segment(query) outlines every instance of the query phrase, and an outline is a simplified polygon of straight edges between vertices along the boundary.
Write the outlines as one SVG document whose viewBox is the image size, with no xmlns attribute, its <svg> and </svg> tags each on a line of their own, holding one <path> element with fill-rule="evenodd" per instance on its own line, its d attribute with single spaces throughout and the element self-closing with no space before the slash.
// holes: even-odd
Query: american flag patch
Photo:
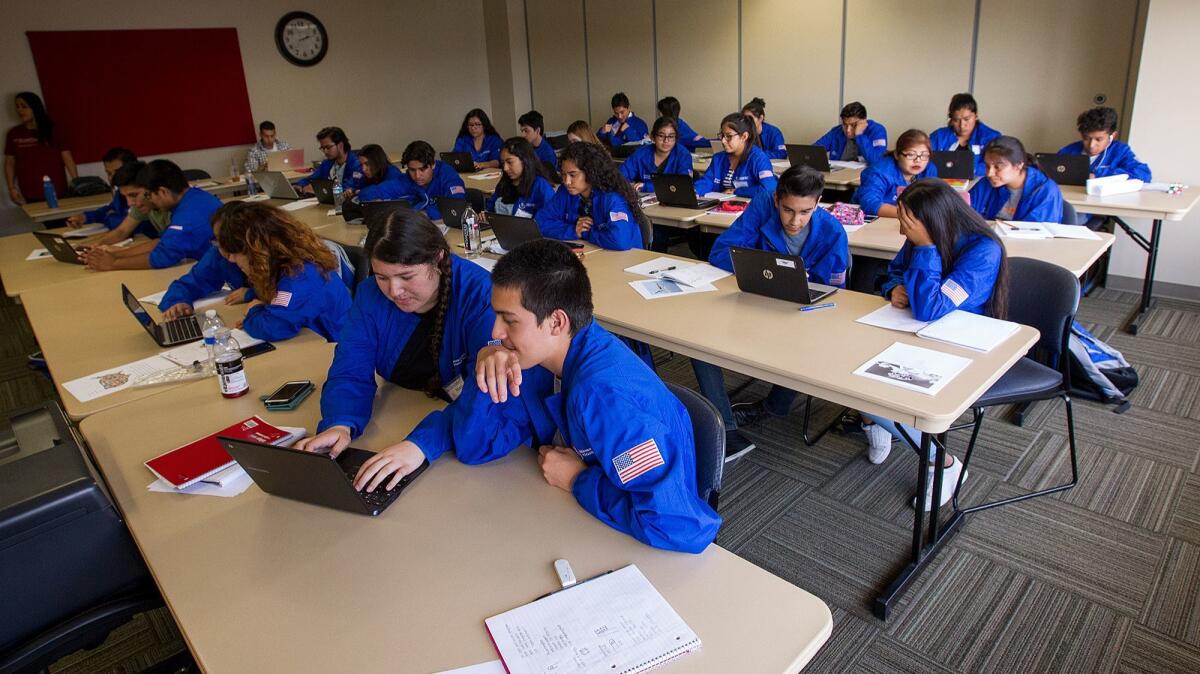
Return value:
<svg viewBox="0 0 1200 674">
<path fill-rule="evenodd" d="M 292 293 L 285 291 L 278 291 L 270 303 L 272 305 L 284 307 L 288 307 L 292 298 Z"/>
<path fill-rule="evenodd" d="M 757 175 L 758 179 L 767 179 L 773 177 L 773 171 L 768 169 L 764 169 L 766 170 L 759 171 Z"/>
<path fill-rule="evenodd" d="M 630 217 L 624 212 L 609 212 L 609 221 L 612 222 L 620 221 L 624 221 L 628 222 Z"/>
<path fill-rule="evenodd" d="M 955 307 L 959 306 L 967 300 L 969 295 L 958 283 L 951 279 L 947 279 L 941 286 L 941 292 L 954 303 Z"/>
<path fill-rule="evenodd" d="M 777 146 L 777 150 L 786 150 L 786 144 L 780 144 Z"/>
<path fill-rule="evenodd" d="M 830 274 L 830 285 L 839 286 L 839 287 L 844 285 L 845 281 L 846 271 L 838 272 Z"/>
<path fill-rule="evenodd" d="M 878 139 L 873 141 L 872 145 L 879 147 L 886 147 L 887 143 L 886 139 Z"/>
<path fill-rule="evenodd" d="M 612 458 L 613 464 L 623 485 L 630 481 L 654 468 L 664 464 L 663 458 L 654 439 L 652 438 Z"/>
<path fill-rule="evenodd" d="M 453 186 L 449 189 L 451 194 L 465 194 L 465 189 L 461 186 Z"/>
</svg>

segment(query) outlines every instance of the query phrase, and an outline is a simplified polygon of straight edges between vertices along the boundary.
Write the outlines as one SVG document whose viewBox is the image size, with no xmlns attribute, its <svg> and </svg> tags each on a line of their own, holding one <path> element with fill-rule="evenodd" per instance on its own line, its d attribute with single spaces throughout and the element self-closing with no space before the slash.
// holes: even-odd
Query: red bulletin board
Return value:
<svg viewBox="0 0 1200 674">
<path fill-rule="evenodd" d="M 256 139 L 236 28 L 191 29 L 76 31 L 29 31 L 27 35 L 47 109 L 78 163 L 98 161 L 109 147 L 125 146 L 142 156 L 254 143 Z"/>
</svg>

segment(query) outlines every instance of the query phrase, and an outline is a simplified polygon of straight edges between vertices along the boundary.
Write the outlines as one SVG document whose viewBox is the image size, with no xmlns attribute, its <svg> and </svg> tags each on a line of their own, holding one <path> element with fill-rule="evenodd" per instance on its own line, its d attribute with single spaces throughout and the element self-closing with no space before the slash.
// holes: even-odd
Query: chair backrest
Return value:
<svg viewBox="0 0 1200 674">
<path fill-rule="evenodd" d="M 1008 320 L 1035 327 L 1041 333 L 1036 348 L 1065 362 L 1067 358 L 1060 358 L 1066 353 L 1071 324 L 1078 308 L 1080 292 L 1079 280 L 1069 271 L 1062 267 L 1039 260 L 1018 257 L 1008 259 L 1010 280 Z"/>
<path fill-rule="evenodd" d="M 690 389 L 667 382 L 666 386 L 683 404 L 689 415 L 692 424 L 696 455 L 696 475 L 698 493 L 715 511 L 721 489 L 724 465 L 725 443 L 725 427 L 719 412 L 714 405 L 700 394 Z"/>
<path fill-rule="evenodd" d="M 643 215 L 644 222 L 638 222 L 643 244 L 642 247 L 645 250 L 651 250 L 651 246 L 653 241 L 653 226 L 650 222 L 648 216 Z"/>
<path fill-rule="evenodd" d="M 202 169 L 184 169 L 182 172 L 186 180 L 190 181 L 210 179 L 211 177 L 210 173 Z"/>
<path fill-rule="evenodd" d="M 466 198 L 473 209 L 477 212 L 483 212 L 486 208 L 486 196 L 482 190 L 475 188 L 466 188 Z"/>
<path fill-rule="evenodd" d="M 1068 202 L 1064 201 L 1062 215 L 1061 219 L 1063 224 L 1076 225 L 1081 225 L 1084 221 L 1078 214 L 1075 208 Z"/>
<path fill-rule="evenodd" d="M 354 283 L 352 289 L 352 294 L 356 291 L 360 283 L 368 277 L 371 272 L 370 263 L 364 248 L 354 245 L 340 244 L 355 270 L 354 277 Z"/>
</svg>

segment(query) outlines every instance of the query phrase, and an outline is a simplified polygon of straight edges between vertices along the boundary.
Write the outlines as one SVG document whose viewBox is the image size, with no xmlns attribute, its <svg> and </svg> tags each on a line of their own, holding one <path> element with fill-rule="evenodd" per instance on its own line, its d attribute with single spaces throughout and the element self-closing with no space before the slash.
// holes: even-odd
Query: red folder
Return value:
<svg viewBox="0 0 1200 674">
<path fill-rule="evenodd" d="M 183 489 L 232 465 L 234 461 L 218 442 L 217 437 L 222 436 L 266 444 L 274 444 L 289 436 L 288 432 L 272 426 L 257 416 L 253 416 L 224 429 L 148 460 L 144 463 L 155 475 L 179 489 Z"/>
</svg>

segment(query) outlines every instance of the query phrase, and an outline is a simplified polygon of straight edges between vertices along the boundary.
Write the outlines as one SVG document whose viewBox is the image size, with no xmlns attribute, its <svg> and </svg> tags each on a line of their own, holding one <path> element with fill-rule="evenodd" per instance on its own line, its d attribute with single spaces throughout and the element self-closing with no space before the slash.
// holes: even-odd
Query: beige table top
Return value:
<svg viewBox="0 0 1200 674">
<path fill-rule="evenodd" d="M 656 204 L 643 207 L 643 211 L 653 224 L 665 225 L 682 229 L 688 229 L 695 226 L 694 221 L 707 213 L 707 209 L 693 209 L 665 206 Z"/>
<path fill-rule="evenodd" d="M 45 202 L 30 203 L 21 207 L 25 213 L 35 222 L 64 218 L 98 208 L 111 202 L 113 195 L 107 194 L 82 197 L 70 197 L 60 198 L 58 208 L 52 209 L 48 208 Z M 191 186 L 198 186 L 214 195 L 224 195 L 245 189 L 242 177 L 223 176 L 214 178 L 191 181 Z M 303 174 L 295 174 L 295 178 Z"/>
<path fill-rule="evenodd" d="M 100 371 L 152 356 L 163 351 L 129 313 L 122 300 L 120 286 L 124 283 L 138 297 L 164 290 L 173 280 L 190 270 L 190 264 L 165 269 L 104 272 L 95 274 L 90 278 L 38 288 L 22 293 L 22 301 L 31 326 L 44 355 L 67 414 L 75 421 L 100 411 L 158 394 L 174 386 L 168 385 L 123 390 L 85 403 L 78 400 L 62 387 L 63 383 Z M 325 344 L 325 339 L 305 329 L 298 337 L 276 345 L 278 350 L 247 360 L 247 369 L 250 374 L 262 363 L 275 359 L 291 359 L 306 344 Z M 246 304 L 229 306 L 221 304 L 215 307 L 227 325 L 233 325 L 245 315 Z M 153 316 L 158 317 L 157 308 L 147 307 Z"/>
<path fill-rule="evenodd" d="M 487 169 L 477 172 L 460 174 L 466 187 L 481 190 L 485 195 L 489 195 L 494 192 L 499 180 L 501 169 L 497 168 L 495 169 Z M 490 174 L 495 174 L 494 177 L 484 177 Z"/>
<path fill-rule="evenodd" d="M 44 247 L 30 232 L 0 237 L 0 278 L 3 282 L 6 295 L 14 298 L 27 291 L 51 285 L 95 277 L 98 273 L 88 270 L 85 266 L 61 262 L 51 257 L 34 260 L 25 260 L 33 250 Z M 89 242 L 102 235 L 98 235 L 91 237 L 71 241 L 76 245 Z M 64 233 L 71 230 L 60 228 L 49 232 Z M 139 236 L 138 241 L 145 240 Z"/>
<path fill-rule="evenodd" d="M 830 172 L 824 172 L 826 186 L 837 188 L 846 188 L 858 185 L 861 174 L 866 168 L 858 169 L 844 168 Z M 693 167 L 695 171 L 702 172 L 706 171 L 711 160 L 712 155 L 693 154 Z M 790 162 L 785 159 L 772 159 L 772 165 L 775 175 L 780 175 L 790 167 Z"/>
<path fill-rule="evenodd" d="M 1143 191 L 1132 193 L 1102 197 L 1088 196 L 1083 186 L 1060 186 L 1065 201 L 1071 204 L 1077 212 L 1100 215 L 1109 215 L 1126 218 L 1143 218 L 1173 221 L 1182 220 L 1200 201 L 1200 188 L 1191 187 L 1178 194 L 1171 194 L 1155 191 Z"/>
<path fill-rule="evenodd" d="M 528 602 L 557 587 L 552 561 L 566 557 L 581 580 L 634 562 L 702 639 L 704 647 L 665 670 L 683 672 L 797 672 L 831 634 L 831 615 L 821 600 L 714 545 L 698 556 L 655 550 L 606 526 L 581 509 L 570 495 L 546 484 L 529 449 L 488 465 L 468 467 L 447 456 L 437 462 L 382 516 L 371 518 L 265 495 L 255 486 L 234 499 L 147 493 L 152 476 L 141 463 L 163 451 L 256 413 L 273 423 L 314 427 L 319 415 L 319 396 L 312 396 L 293 412 L 267 412 L 252 394 L 230 402 L 195 384 L 91 416 L 80 425 L 142 554 L 200 666 L 208 672 L 437 671 L 496 659 L 483 619 Z M 419 393 L 385 385 L 376 401 L 374 418 L 356 446 L 377 449 L 399 440 L 436 403 Z M 274 363 L 250 375 L 252 387 L 302 377 L 322 382 L 333 346 L 325 345 L 325 357 Z M 155 419 L 155 434 L 144 432 L 147 418 Z"/>
</svg>

